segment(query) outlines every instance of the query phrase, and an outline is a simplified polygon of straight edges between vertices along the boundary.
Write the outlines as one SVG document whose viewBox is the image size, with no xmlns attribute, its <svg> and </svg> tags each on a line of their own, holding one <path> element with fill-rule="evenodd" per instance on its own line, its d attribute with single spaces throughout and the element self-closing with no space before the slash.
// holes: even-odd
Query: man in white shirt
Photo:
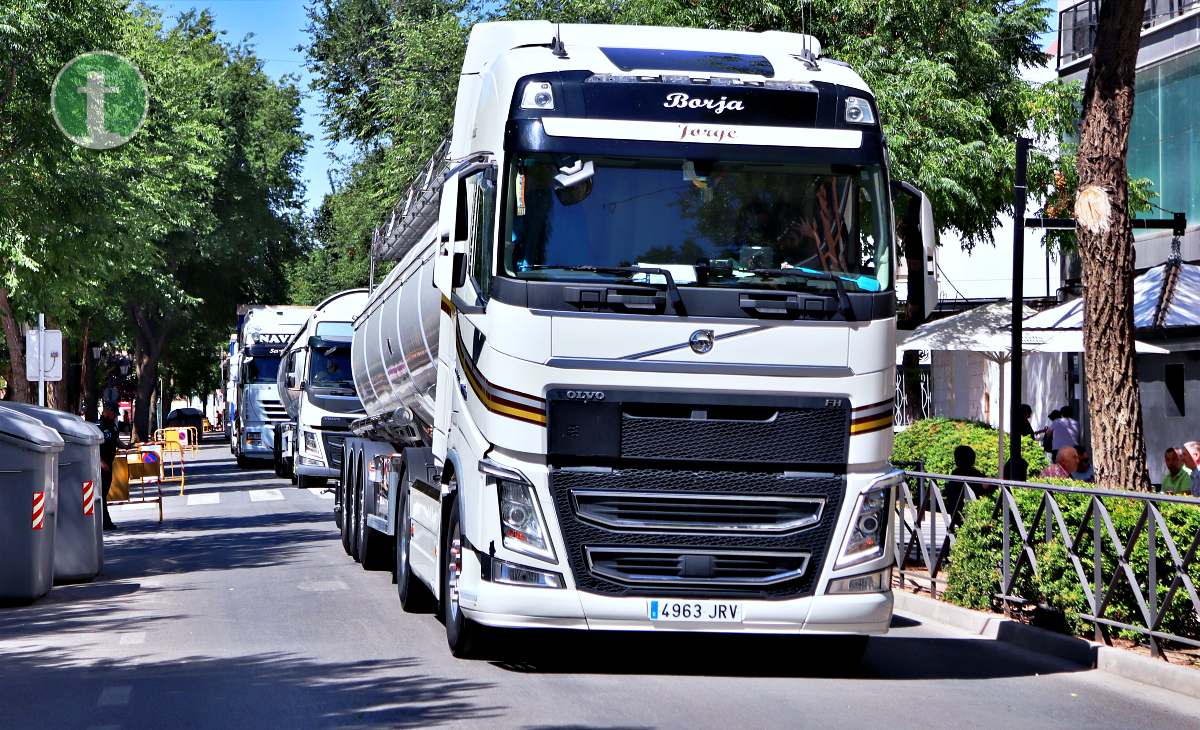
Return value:
<svg viewBox="0 0 1200 730">
<path fill-rule="evenodd" d="M 1052 438 L 1051 445 L 1052 451 L 1057 452 L 1060 448 L 1071 447 L 1080 442 L 1079 435 L 1079 422 L 1073 418 L 1073 410 L 1069 405 L 1060 409 L 1060 418 L 1051 424 L 1051 434 Z"/>
</svg>

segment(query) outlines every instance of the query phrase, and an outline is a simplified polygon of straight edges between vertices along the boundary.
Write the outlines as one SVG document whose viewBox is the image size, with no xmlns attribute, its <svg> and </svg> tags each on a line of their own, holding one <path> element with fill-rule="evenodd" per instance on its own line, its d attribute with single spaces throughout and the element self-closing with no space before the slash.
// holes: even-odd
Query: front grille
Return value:
<svg viewBox="0 0 1200 730">
<path fill-rule="evenodd" d="M 550 486 L 567 553 L 566 557 L 580 590 L 596 594 L 618 596 L 698 596 L 731 595 L 768 599 L 789 599 L 812 594 L 819 571 L 828 553 L 836 516 L 844 495 L 844 477 L 835 474 L 750 472 L 744 471 L 638 468 L 579 468 L 552 468 Z M 694 519 L 693 513 L 705 512 L 705 519 L 712 522 L 716 504 L 725 504 L 721 525 L 751 524 L 748 520 L 776 519 L 821 505 L 810 524 L 782 531 L 697 528 L 679 522 Z M 612 522 L 637 514 L 640 519 L 656 509 L 661 523 L 653 529 L 635 529 Z M 665 508 L 653 506 L 653 495 L 671 495 Z M 729 497 L 750 497 L 731 509 Z M 712 580 L 694 573 L 706 571 L 711 559 Z M 715 580 L 719 571 L 731 581 Z M 579 495 L 604 495 L 585 499 L 580 503 Z"/>
<path fill-rule="evenodd" d="M 636 492 L 577 489 L 570 492 L 573 508 L 580 518 L 598 525 L 618 530 L 651 530 L 760 533 L 782 533 L 807 527 L 819 522 L 824 506 L 824 499 L 789 496 L 737 495 L 709 495 L 674 492 Z"/>
<path fill-rule="evenodd" d="M 803 553 L 787 553 L 713 550 L 709 551 L 618 548 L 589 548 L 584 549 L 592 572 L 619 583 L 686 586 L 766 586 L 795 580 L 805 575 L 810 555 Z"/>
<path fill-rule="evenodd" d="M 279 421 L 288 420 L 287 411 L 278 400 L 269 400 L 265 399 L 261 402 L 264 414 L 269 421 Z"/>
<path fill-rule="evenodd" d="M 345 436 L 326 433 L 323 438 L 324 442 L 327 461 L 330 467 L 340 469 L 343 461 L 344 446 Z"/>
<path fill-rule="evenodd" d="M 631 408 L 621 415 L 621 455 L 626 459 L 683 460 L 714 462 L 732 461 L 765 464 L 834 464 L 843 462 L 848 430 L 848 408 L 836 407 L 790 409 L 774 408 L 709 409 L 702 420 L 690 417 L 693 407 L 685 406 L 687 414 L 659 407 L 644 410 Z"/>
<path fill-rule="evenodd" d="M 605 465 L 670 463 L 671 467 L 726 468 L 731 464 L 750 469 L 834 471 L 845 467 L 849 447 L 850 401 L 846 398 L 705 395 L 702 399 L 691 394 L 603 391 L 603 397 L 579 401 L 576 391 L 551 390 L 548 397 L 548 443 L 551 463 L 563 465 Z"/>
</svg>

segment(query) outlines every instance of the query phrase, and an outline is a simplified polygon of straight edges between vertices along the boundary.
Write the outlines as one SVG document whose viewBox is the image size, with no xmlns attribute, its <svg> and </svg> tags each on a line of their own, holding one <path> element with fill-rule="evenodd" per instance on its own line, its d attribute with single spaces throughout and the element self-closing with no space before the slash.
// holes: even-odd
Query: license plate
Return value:
<svg viewBox="0 0 1200 730">
<path fill-rule="evenodd" d="M 744 619 L 744 609 L 741 603 L 724 601 L 698 600 L 653 599 L 647 604 L 648 617 L 653 622 L 697 622 L 720 623 L 741 623 Z"/>
</svg>

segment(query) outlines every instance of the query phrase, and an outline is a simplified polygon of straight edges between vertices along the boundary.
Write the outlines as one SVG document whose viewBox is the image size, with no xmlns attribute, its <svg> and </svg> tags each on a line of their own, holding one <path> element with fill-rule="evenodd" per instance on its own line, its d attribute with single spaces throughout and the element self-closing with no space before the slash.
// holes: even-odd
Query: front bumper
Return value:
<svg viewBox="0 0 1200 730">
<path fill-rule="evenodd" d="M 321 478 L 334 479 L 340 478 L 341 474 L 339 470 L 334 468 L 322 465 L 314 465 L 301 463 L 297 463 L 294 467 L 294 472 L 298 475 Z"/>
<path fill-rule="evenodd" d="M 466 616 L 483 625 L 516 628 L 562 628 L 599 630 L 790 634 L 854 634 L 877 635 L 888 633 L 893 611 L 892 592 L 811 596 L 788 600 L 752 600 L 729 598 L 743 605 L 745 619 L 739 623 L 680 622 L 674 623 L 653 622 L 647 618 L 647 598 L 601 596 L 571 589 L 551 589 L 517 586 L 486 581 L 473 582 L 460 588 L 460 604 Z M 479 563 L 477 555 L 464 553 L 464 575 L 479 575 Z"/>
</svg>

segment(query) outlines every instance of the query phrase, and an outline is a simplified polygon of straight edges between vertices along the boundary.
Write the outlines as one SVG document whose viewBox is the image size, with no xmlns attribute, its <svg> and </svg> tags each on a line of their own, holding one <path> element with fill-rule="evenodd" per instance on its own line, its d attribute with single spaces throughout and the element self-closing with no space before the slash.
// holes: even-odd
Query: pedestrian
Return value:
<svg viewBox="0 0 1200 730">
<path fill-rule="evenodd" d="M 1072 478 L 1078 481 L 1092 482 L 1094 478 L 1094 473 L 1090 451 L 1086 446 L 1076 444 L 1075 449 L 1079 458 L 1079 464 L 1076 469 L 1072 472 Z"/>
<path fill-rule="evenodd" d="M 1192 470 L 1190 478 L 1190 496 L 1195 497 L 1200 497 L 1200 442 L 1195 441 L 1191 441 L 1184 444 L 1183 449 L 1183 455 L 1184 461 Z"/>
<path fill-rule="evenodd" d="M 1045 452 L 1050 453 L 1053 451 L 1052 442 L 1052 429 L 1054 424 L 1060 417 L 1060 411 L 1054 410 L 1049 414 L 1047 423 L 1041 431 L 1042 435 L 1042 445 Z"/>
<path fill-rule="evenodd" d="M 99 425 L 104 439 L 100 447 L 104 526 L 104 530 L 115 530 L 117 525 L 112 521 L 108 506 L 108 500 L 113 476 L 112 471 L 119 443 L 118 409 L 114 404 L 106 403 L 103 408 Z"/>
<path fill-rule="evenodd" d="M 1060 449 L 1067 447 L 1072 447 L 1079 442 L 1079 422 L 1073 418 L 1073 409 L 1068 405 L 1059 410 L 1060 417 L 1051 425 L 1051 451 L 1056 452 Z"/>
<path fill-rule="evenodd" d="M 977 456 L 973 448 L 967 445 L 958 445 L 954 452 L 955 467 L 950 474 L 954 476 L 973 478 L 986 478 L 984 474 L 975 467 Z M 947 511 L 952 517 L 956 521 L 961 510 L 965 503 L 965 493 L 968 486 L 963 482 L 955 480 L 947 482 L 943 491 L 943 495 Z M 971 488 L 977 497 L 991 492 L 995 489 L 989 485 L 975 485 Z"/>
<path fill-rule="evenodd" d="M 1029 404 L 1022 403 L 1019 407 L 1019 412 L 1021 417 L 1015 424 L 1013 429 L 1015 433 L 1022 437 L 1028 436 L 1032 438 L 1035 433 L 1031 421 L 1033 413 L 1032 408 Z"/>
<path fill-rule="evenodd" d="M 1054 478 L 1071 479 L 1073 473 L 1079 468 L 1079 456 L 1074 447 L 1069 445 L 1061 447 L 1057 450 L 1054 463 L 1041 472 L 1041 476 Z"/>
<path fill-rule="evenodd" d="M 1162 481 L 1162 493 L 1185 494 L 1190 493 L 1192 470 L 1185 466 L 1180 451 L 1171 446 L 1165 450 L 1164 461 L 1167 470 Z"/>
</svg>

